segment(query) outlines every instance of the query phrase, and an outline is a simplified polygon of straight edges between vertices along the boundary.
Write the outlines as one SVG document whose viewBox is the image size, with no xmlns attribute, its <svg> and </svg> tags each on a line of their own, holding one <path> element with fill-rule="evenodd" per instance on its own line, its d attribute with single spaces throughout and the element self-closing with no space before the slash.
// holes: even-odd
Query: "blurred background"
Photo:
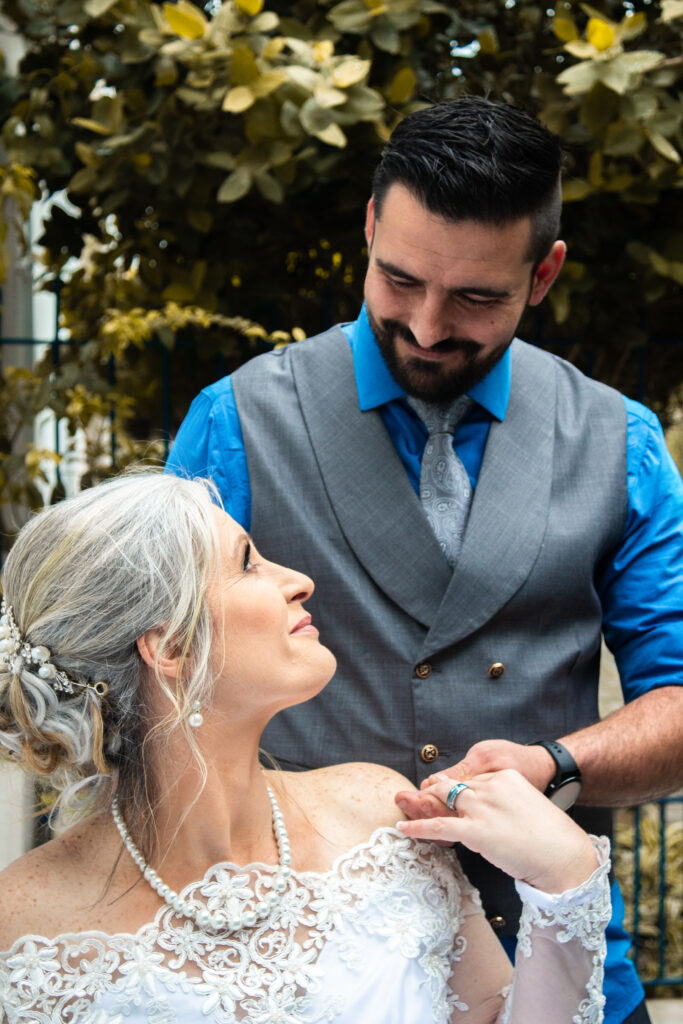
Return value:
<svg viewBox="0 0 683 1024">
<path fill-rule="evenodd" d="M 162 462 L 192 398 L 201 388 L 262 350 L 296 341 L 358 314 L 366 259 L 362 229 L 372 170 L 391 130 L 403 116 L 429 102 L 472 93 L 523 107 L 561 136 L 566 154 L 563 228 L 570 255 L 546 302 L 527 316 L 519 333 L 656 410 L 675 458 L 683 459 L 683 0 L 602 0 L 593 6 L 568 0 L 547 7 L 524 0 L 465 0 L 448 4 L 425 0 L 245 0 L 157 3 L 146 0 L 4 0 L 0 21 L 0 524 L 3 552 L 32 510 L 112 474 L 132 461 Z M 639 969 L 653 997 L 683 994 L 683 806 L 679 798 L 619 814 L 617 864 L 627 900 Z M 41 839 L 44 826 L 27 812 L 34 794 L 6 768 L 0 776 L 0 865 Z M 618 679 L 606 651 L 603 674 L 603 711 L 620 701 Z"/>
</svg>

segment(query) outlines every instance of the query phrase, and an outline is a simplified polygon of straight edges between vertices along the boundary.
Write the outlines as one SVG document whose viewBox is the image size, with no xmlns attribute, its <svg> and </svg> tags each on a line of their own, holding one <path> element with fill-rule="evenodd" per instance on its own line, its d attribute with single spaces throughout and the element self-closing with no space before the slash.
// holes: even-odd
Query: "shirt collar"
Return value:
<svg viewBox="0 0 683 1024">
<path fill-rule="evenodd" d="M 354 323 L 344 326 L 351 343 L 360 410 L 367 411 L 404 396 L 405 392 L 391 375 L 377 345 L 364 304 L 358 319 Z M 505 415 L 509 398 L 511 375 L 511 362 L 509 347 L 501 358 L 487 375 L 466 393 L 495 418 L 502 421 Z"/>
</svg>

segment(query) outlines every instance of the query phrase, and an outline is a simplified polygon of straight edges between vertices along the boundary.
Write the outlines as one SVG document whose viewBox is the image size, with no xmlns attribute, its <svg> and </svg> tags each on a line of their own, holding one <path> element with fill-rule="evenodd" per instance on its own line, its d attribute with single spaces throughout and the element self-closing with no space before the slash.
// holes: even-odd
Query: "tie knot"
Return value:
<svg viewBox="0 0 683 1024">
<path fill-rule="evenodd" d="M 462 395 L 451 402 L 438 403 L 430 402 L 411 396 L 406 396 L 406 401 L 419 417 L 427 428 L 429 436 L 440 433 L 452 434 L 460 421 L 471 407 L 473 401 L 468 395 Z"/>
</svg>

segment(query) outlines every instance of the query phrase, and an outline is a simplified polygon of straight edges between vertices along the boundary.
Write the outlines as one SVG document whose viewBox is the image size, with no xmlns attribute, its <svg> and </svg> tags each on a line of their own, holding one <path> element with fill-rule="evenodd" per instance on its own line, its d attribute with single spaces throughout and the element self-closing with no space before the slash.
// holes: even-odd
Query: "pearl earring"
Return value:
<svg viewBox="0 0 683 1024">
<path fill-rule="evenodd" d="M 192 707 L 192 711 L 188 720 L 190 727 L 195 728 L 199 728 L 203 723 L 203 717 L 200 710 L 201 706 L 199 700 L 194 700 Z"/>
</svg>

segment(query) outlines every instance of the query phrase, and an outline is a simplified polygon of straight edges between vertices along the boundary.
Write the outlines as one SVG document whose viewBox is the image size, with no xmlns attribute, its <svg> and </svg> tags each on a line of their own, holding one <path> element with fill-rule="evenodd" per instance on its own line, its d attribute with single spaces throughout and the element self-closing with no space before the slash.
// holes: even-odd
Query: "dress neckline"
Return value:
<svg viewBox="0 0 683 1024">
<path fill-rule="evenodd" d="M 363 851 L 372 851 L 383 836 L 395 841 L 390 845 L 395 856 L 399 847 L 405 848 L 400 855 L 404 860 L 417 856 L 421 848 L 435 849 L 433 842 L 407 837 L 393 826 L 381 826 L 374 830 L 368 839 L 357 844 L 335 857 L 330 867 L 322 871 L 291 869 L 291 878 L 304 886 L 313 882 L 321 885 L 325 880 L 341 873 L 341 868 L 344 863 L 362 859 Z M 50 938 L 35 932 L 26 933 L 15 940 L 7 950 L 0 950 L 0 958 L 6 958 L 19 953 L 23 945 L 32 940 L 52 945 L 64 945 L 85 937 L 106 941 L 113 939 L 128 939 L 132 941 L 142 941 L 146 933 L 158 931 L 163 916 L 170 914 L 170 909 L 164 902 L 156 911 L 153 918 L 134 931 L 107 932 L 97 928 L 61 932 Z M 256 862 L 240 865 L 230 861 L 222 861 L 209 866 L 202 878 L 191 881 L 178 892 L 184 898 L 207 884 L 220 872 L 228 872 L 235 877 L 255 872 L 270 876 L 277 872 L 279 865 Z M 183 927 L 180 921 L 176 927 Z"/>
</svg>

